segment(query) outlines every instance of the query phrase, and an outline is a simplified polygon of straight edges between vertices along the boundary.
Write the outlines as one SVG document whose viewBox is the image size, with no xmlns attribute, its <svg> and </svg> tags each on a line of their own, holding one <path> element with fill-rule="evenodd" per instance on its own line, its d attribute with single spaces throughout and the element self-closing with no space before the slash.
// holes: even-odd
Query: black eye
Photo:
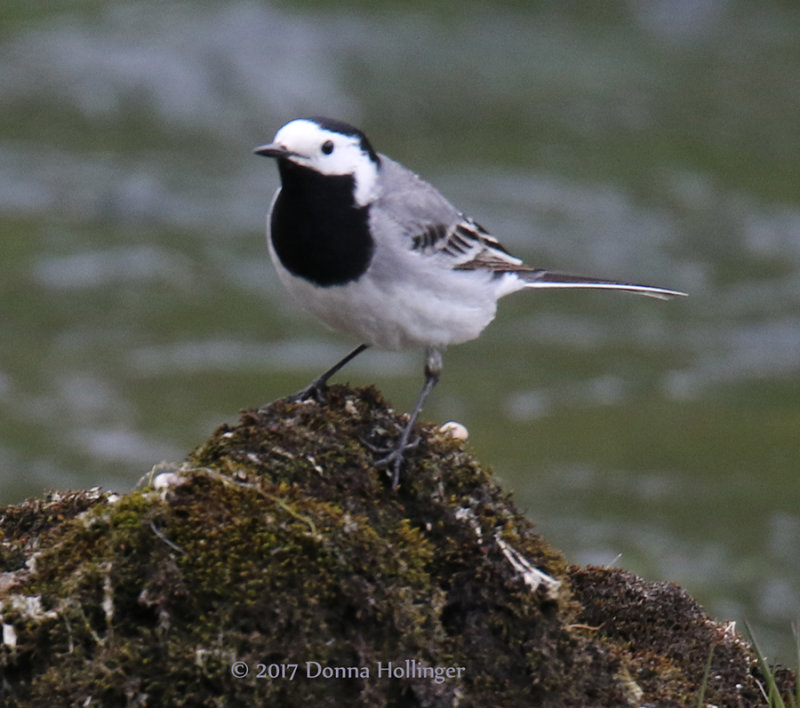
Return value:
<svg viewBox="0 0 800 708">
<path fill-rule="evenodd" d="M 328 155 L 332 153 L 334 149 L 334 144 L 331 140 L 327 140 L 322 144 L 321 149 L 324 154 Z"/>
</svg>

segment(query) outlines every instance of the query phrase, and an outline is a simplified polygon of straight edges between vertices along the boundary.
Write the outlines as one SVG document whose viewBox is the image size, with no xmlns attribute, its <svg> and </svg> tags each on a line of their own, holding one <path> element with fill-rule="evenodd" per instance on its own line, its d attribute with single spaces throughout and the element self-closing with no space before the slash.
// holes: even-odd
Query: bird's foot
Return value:
<svg viewBox="0 0 800 708">
<path fill-rule="evenodd" d="M 314 401 L 322 405 L 327 404 L 327 390 L 326 381 L 318 378 L 313 381 L 307 386 L 294 394 L 289 395 L 266 404 L 259 407 L 258 412 L 267 414 L 273 405 L 286 402 L 293 403 L 297 403 L 307 401 Z"/>
<path fill-rule="evenodd" d="M 382 454 L 383 456 L 374 462 L 375 468 L 385 468 L 392 470 L 392 491 L 396 490 L 399 485 L 399 481 L 400 473 L 406 452 L 417 448 L 421 441 L 422 437 L 417 437 L 413 440 L 409 441 L 410 433 L 410 428 L 404 428 L 396 445 L 389 447 L 378 446 L 373 444 L 366 440 L 362 439 L 361 442 L 375 454 Z"/>
<path fill-rule="evenodd" d="M 311 400 L 321 404 L 327 403 L 327 385 L 325 380 L 316 379 L 307 386 L 294 394 L 291 395 L 286 398 L 289 402 L 301 402 Z"/>
<path fill-rule="evenodd" d="M 362 343 L 332 367 L 312 381 L 310 385 L 286 399 L 291 402 L 300 402 L 308 400 L 313 400 L 323 405 L 327 403 L 327 381 L 346 364 L 370 346 Z"/>
</svg>

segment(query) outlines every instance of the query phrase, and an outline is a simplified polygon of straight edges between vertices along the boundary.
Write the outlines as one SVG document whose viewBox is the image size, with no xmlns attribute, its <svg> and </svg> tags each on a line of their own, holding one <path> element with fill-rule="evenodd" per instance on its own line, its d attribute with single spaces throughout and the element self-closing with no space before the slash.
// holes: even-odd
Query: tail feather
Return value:
<svg viewBox="0 0 800 708">
<path fill-rule="evenodd" d="M 525 282 L 525 287 L 536 288 L 583 288 L 627 291 L 666 300 L 676 296 L 687 296 L 684 292 L 648 285 L 588 277 L 551 271 L 542 269 L 516 271 L 519 278 Z"/>
</svg>

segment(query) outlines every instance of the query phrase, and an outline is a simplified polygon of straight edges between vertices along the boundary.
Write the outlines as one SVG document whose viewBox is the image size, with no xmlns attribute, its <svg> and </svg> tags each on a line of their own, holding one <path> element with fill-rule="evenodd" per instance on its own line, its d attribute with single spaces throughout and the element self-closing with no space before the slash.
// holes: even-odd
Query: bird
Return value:
<svg viewBox="0 0 800 708">
<path fill-rule="evenodd" d="M 361 343 L 294 397 L 295 401 L 312 397 L 322 401 L 329 378 L 370 346 L 391 350 L 421 349 L 425 352 L 424 383 L 414 408 L 393 447 L 375 465 L 391 470 L 393 489 L 397 489 L 405 452 L 416 443 L 409 440 L 427 397 L 440 379 L 445 348 L 477 338 L 495 316 L 499 298 L 524 289 L 583 288 L 627 291 L 662 299 L 686 295 L 681 291 L 635 283 L 575 275 L 529 266 L 513 255 L 483 226 L 457 209 L 435 187 L 390 157 L 376 151 L 363 131 L 341 120 L 317 116 L 291 120 L 279 129 L 271 142 L 253 149 L 255 154 L 276 160 L 280 181 L 267 216 L 267 244 L 277 275 L 293 298 L 332 329 L 354 336 Z"/>
</svg>

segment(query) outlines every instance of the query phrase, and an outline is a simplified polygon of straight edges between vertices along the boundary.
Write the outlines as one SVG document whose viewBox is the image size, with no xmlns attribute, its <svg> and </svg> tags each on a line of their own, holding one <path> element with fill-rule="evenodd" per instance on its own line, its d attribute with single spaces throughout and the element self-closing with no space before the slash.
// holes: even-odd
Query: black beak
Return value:
<svg viewBox="0 0 800 708">
<path fill-rule="evenodd" d="M 262 156 L 276 158 L 288 158 L 296 154 L 289 150 L 283 145 L 275 143 L 270 143 L 258 147 L 253 150 L 254 153 Z"/>
</svg>

